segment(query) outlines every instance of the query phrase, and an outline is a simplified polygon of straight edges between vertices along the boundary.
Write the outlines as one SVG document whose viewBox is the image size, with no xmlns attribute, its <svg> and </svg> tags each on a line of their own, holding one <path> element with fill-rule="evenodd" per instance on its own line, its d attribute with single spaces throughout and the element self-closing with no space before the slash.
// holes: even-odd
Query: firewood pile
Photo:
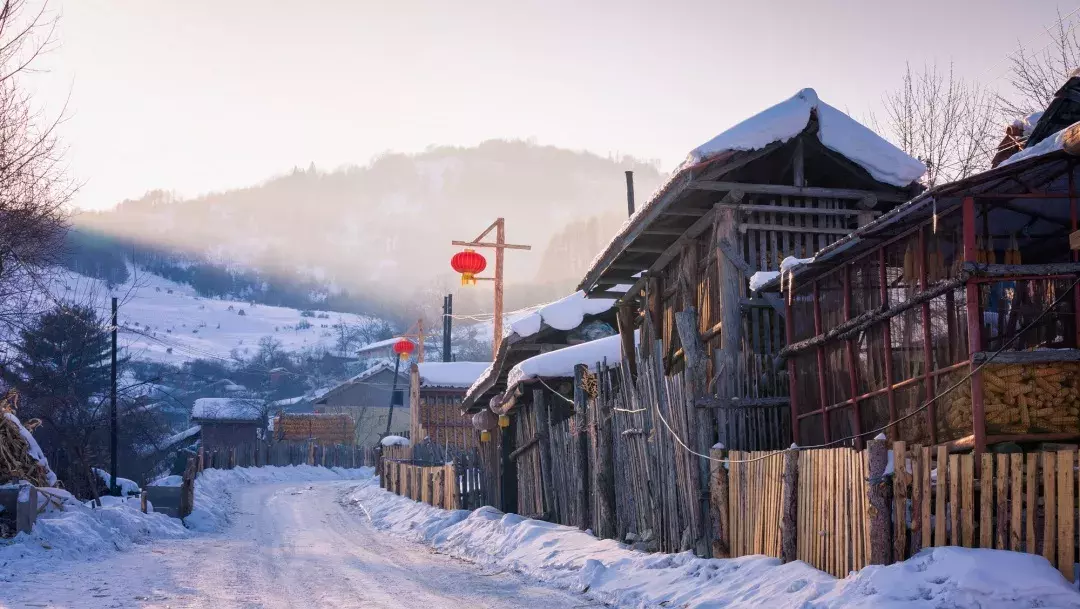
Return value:
<svg viewBox="0 0 1080 609">
<path fill-rule="evenodd" d="M 23 434 L 32 430 L 41 423 L 36 419 L 28 420 L 25 425 L 21 424 L 15 414 L 17 400 L 14 392 L 0 397 L 0 484 L 25 480 L 36 486 L 51 486 L 49 482 L 49 470 L 34 455 L 35 450 L 40 457 L 40 450 L 35 443 L 33 447 Z"/>
<path fill-rule="evenodd" d="M 1049 433 L 1075 431 L 1080 423 L 1080 363 L 1047 363 L 1031 365 L 1008 364 L 1004 365 L 989 365 L 982 369 L 985 417 L 988 429 L 991 433 L 1006 434 Z M 952 428 L 971 428 L 971 396 L 970 383 L 966 383 L 950 394 L 946 416 L 947 425 Z M 968 371 L 962 370 L 953 373 L 962 378 Z M 950 378 L 947 382 L 951 385 L 958 380 Z"/>
</svg>

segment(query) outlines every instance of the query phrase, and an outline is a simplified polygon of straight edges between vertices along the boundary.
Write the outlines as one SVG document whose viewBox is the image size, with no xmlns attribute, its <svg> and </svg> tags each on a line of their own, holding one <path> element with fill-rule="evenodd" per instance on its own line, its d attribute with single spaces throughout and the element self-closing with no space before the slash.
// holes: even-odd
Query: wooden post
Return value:
<svg viewBox="0 0 1080 609">
<path fill-rule="evenodd" d="M 686 385 L 686 403 L 680 405 L 696 418 L 696 438 L 687 438 L 686 441 L 696 444 L 696 453 L 707 454 L 711 450 L 713 433 L 710 409 L 695 408 L 697 399 L 705 396 L 707 384 L 706 359 L 698 330 L 697 310 L 692 307 L 685 310 L 675 313 L 675 321 L 684 353 L 685 368 L 684 377 Z M 703 554 L 708 551 L 709 527 L 704 523 L 710 511 L 708 498 L 700 491 L 709 488 L 710 465 L 707 459 L 697 457 L 698 470 L 697 485 L 691 477 L 690 495 L 700 497 L 700 518 L 694 536 L 695 547 Z"/>
<path fill-rule="evenodd" d="M 38 495 L 37 488 L 30 484 L 27 488 L 27 497 L 25 501 L 22 500 L 21 488 L 16 504 L 16 528 L 17 532 L 30 533 L 36 520 L 38 511 Z"/>
<path fill-rule="evenodd" d="M 496 244 L 495 261 L 494 312 L 493 323 L 494 329 L 493 352 L 493 360 L 495 358 L 503 336 L 504 281 L 503 271 L 504 267 L 504 254 L 505 236 L 505 220 L 499 217 L 496 221 Z"/>
<path fill-rule="evenodd" d="M 887 442 L 882 439 L 875 439 L 868 442 L 869 470 L 869 481 L 867 489 L 870 506 L 870 556 L 869 564 L 885 565 L 890 564 L 893 551 L 891 513 L 886 490 L 887 486 L 884 477 L 888 457 Z M 943 472 L 945 467 L 939 466 L 939 477 Z"/>
<path fill-rule="evenodd" d="M 308 445 L 308 449 L 307 464 L 313 466 L 315 462 L 315 446 L 314 442 L 309 441 Z"/>
<path fill-rule="evenodd" d="M 977 371 L 978 366 L 973 357 L 970 367 L 972 371 L 971 382 L 973 429 L 975 440 L 975 455 L 982 455 L 986 450 L 986 433 L 982 373 Z M 982 315 L 980 310 L 979 285 L 969 278 L 966 284 L 966 299 L 969 353 L 974 354 L 982 350 Z M 965 197 L 962 204 L 964 248 L 965 261 L 971 263 L 977 262 L 977 248 L 975 218 L 975 202 L 973 197 Z M 977 466 L 982 462 L 976 461 Z"/>
<path fill-rule="evenodd" d="M 783 457 L 783 479 L 781 538 L 781 560 L 786 563 L 797 560 L 798 519 L 798 495 L 797 491 L 799 482 L 798 460 L 799 454 L 797 450 L 788 450 Z"/>
<path fill-rule="evenodd" d="M 621 340 L 623 358 L 627 365 L 630 373 L 631 379 L 637 380 L 637 369 L 636 350 L 634 338 L 636 311 L 636 301 L 620 303 L 617 310 L 617 315 L 618 329 Z"/>
<path fill-rule="evenodd" d="M 197 468 L 201 473 L 205 468 L 205 456 L 204 447 L 200 446 L 198 453 L 198 464 Z"/>
<path fill-rule="evenodd" d="M 143 514 L 147 513 L 148 508 L 147 503 L 147 490 L 142 490 L 140 497 L 140 508 Z"/>
<path fill-rule="evenodd" d="M 583 384 L 583 378 L 588 366 L 579 363 L 574 369 L 574 423 L 576 439 L 576 451 L 579 468 L 580 485 L 577 499 L 579 520 L 578 525 L 579 529 L 586 530 L 590 528 L 591 518 L 590 510 L 591 498 L 589 464 L 589 440 L 586 425 L 587 396 Z"/>
<path fill-rule="evenodd" d="M 721 447 L 710 448 L 711 463 L 710 484 L 710 502 L 712 510 L 713 533 L 712 538 L 712 558 L 727 558 L 731 557 L 730 540 L 728 470 L 720 460 L 726 459 L 727 451 Z"/>
<path fill-rule="evenodd" d="M 615 487 L 613 421 L 612 405 L 608 399 L 602 399 L 598 396 L 592 400 L 595 405 L 594 414 L 594 422 L 596 438 L 596 491 L 598 495 L 598 518 L 597 537 L 603 539 L 616 538 L 618 534 Z M 597 370 L 597 385 L 603 383 L 600 379 L 601 371 Z"/>
<path fill-rule="evenodd" d="M 554 465 L 552 461 L 548 424 L 549 416 L 549 408 L 543 388 L 533 390 L 533 410 L 535 418 L 535 429 L 539 439 L 540 461 L 543 507 L 542 511 L 547 515 L 547 519 L 553 522 L 557 522 L 553 495 L 554 491 L 553 470 Z"/>
</svg>

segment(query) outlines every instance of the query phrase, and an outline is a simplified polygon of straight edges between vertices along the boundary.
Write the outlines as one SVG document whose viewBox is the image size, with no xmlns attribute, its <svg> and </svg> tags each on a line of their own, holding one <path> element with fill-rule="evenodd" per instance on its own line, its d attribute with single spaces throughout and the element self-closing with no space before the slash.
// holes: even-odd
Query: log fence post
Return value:
<svg viewBox="0 0 1080 609">
<path fill-rule="evenodd" d="M 583 384 L 584 376 L 589 368 L 583 364 L 579 364 L 574 367 L 573 397 L 574 405 L 574 423 L 576 434 L 576 450 L 579 472 L 578 472 L 580 483 L 577 494 L 578 522 L 578 529 L 585 530 L 591 528 L 590 500 L 589 443 L 586 412 L 587 408 L 587 395 Z"/>
<path fill-rule="evenodd" d="M 870 556 L 869 564 L 885 565 L 890 563 L 893 552 L 891 515 L 887 492 L 888 485 L 885 475 L 888 457 L 887 444 L 882 435 L 868 443 L 868 498 L 870 505 Z M 944 472 L 944 464 L 940 471 Z"/>
<path fill-rule="evenodd" d="M 798 515 L 798 482 L 799 478 L 798 461 L 798 451 L 793 449 L 784 453 L 782 505 L 781 544 L 781 558 L 784 563 L 797 561 Z"/>
<path fill-rule="evenodd" d="M 714 527 L 712 543 L 712 558 L 730 558 L 729 487 L 728 471 L 725 463 L 718 461 L 726 458 L 728 452 L 720 445 L 716 445 L 710 451 L 711 462 L 710 483 L 710 502 Z"/>
</svg>

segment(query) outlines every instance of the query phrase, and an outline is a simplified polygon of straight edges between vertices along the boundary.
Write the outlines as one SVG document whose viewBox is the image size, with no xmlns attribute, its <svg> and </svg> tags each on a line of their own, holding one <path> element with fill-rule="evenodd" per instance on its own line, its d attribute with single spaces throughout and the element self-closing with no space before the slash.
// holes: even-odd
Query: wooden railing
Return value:
<svg viewBox="0 0 1080 609">
<path fill-rule="evenodd" d="M 381 464 L 380 479 L 380 487 L 396 494 L 443 509 L 475 509 L 484 505 L 484 500 L 481 468 L 464 458 L 456 459 L 452 462 L 443 464 L 427 464 L 384 458 Z"/>
</svg>

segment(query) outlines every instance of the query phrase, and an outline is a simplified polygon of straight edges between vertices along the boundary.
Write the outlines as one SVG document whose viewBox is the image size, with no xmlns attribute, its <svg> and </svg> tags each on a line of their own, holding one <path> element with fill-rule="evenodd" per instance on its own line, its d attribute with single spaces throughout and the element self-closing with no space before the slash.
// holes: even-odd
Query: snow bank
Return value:
<svg viewBox="0 0 1080 609">
<path fill-rule="evenodd" d="M 140 495 L 141 489 L 137 483 L 129 479 L 118 477 L 117 483 L 121 491 L 122 495 Z M 111 475 L 107 472 L 98 468 L 93 468 L 93 472 L 103 481 L 107 488 L 111 488 Z"/>
<path fill-rule="evenodd" d="M 468 388 L 476 381 L 488 366 L 489 362 L 475 362 L 464 361 L 460 362 L 425 362 L 417 364 L 421 387 L 439 387 Z"/>
<path fill-rule="evenodd" d="M 130 549 L 134 545 L 161 539 L 187 538 L 197 532 L 215 532 L 224 529 L 233 509 L 230 491 L 240 486 L 254 484 L 327 480 L 366 479 L 373 476 L 373 468 L 343 469 L 302 465 L 285 467 L 239 468 L 231 470 L 204 469 L 195 482 L 195 511 L 183 522 L 160 513 L 142 514 L 138 497 L 119 498 L 105 497 L 101 508 L 89 507 L 60 489 L 44 489 L 58 498 L 64 509 L 51 509 L 40 516 L 29 534 L 21 533 L 12 540 L 0 541 L 0 564 L 21 560 L 42 561 L 94 557 L 103 553 Z M 173 476 L 163 482 L 173 482 Z"/>
<path fill-rule="evenodd" d="M 246 421 L 257 421 L 262 415 L 262 401 L 248 398 L 200 398 L 195 400 L 190 419 L 197 420 L 223 420 Z"/>
<path fill-rule="evenodd" d="M 669 606 L 693 609 L 755 607 L 795 607 L 820 609 L 886 607 L 989 609 L 1044 606 L 1080 608 L 1080 597 L 1042 556 L 1008 552 L 947 547 L 927 550 L 906 562 L 885 567 L 870 567 L 839 580 L 800 561 L 784 564 L 774 558 L 751 556 L 725 560 L 697 558 L 691 554 L 645 554 L 612 540 L 600 540 L 574 528 L 524 518 L 487 507 L 474 511 L 444 511 L 388 493 L 369 482 L 344 499 L 363 508 L 374 526 L 433 547 L 437 551 L 488 566 L 516 571 L 553 585 L 585 593 L 597 601 L 625 607 Z"/>
<path fill-rule="evenodd" d="M 800 134 L 808 125 L 812 111 L 816 111 L 819 125 L 817 135 L 822 144 L 864 168 L 875 180 L 904 188 L 925 174 L 925 166 L 847 115 L 819 99 L 814 89 L 806 88 L 787 100 L 773 106 L 735 125 L 692 151 L 682 167 L 694 165 L 725 152 L 759 150 L 774 142 L 785 142 Z"/>
<path fill-rule="evenodd" d="M 538 355 L 523 361 L 511 368 L 508 374 L 507 392 L 521 382 L 537 378 L 570 377 L 574 376 L 574 367 L 579 364 L 584 364 L 592 368 L 598 363 L 606 362 L 609 368 L 619 366 L 622 356 L 620 335 L 614 335 L 600 339 L 567 347 Z"/>
</svg>

